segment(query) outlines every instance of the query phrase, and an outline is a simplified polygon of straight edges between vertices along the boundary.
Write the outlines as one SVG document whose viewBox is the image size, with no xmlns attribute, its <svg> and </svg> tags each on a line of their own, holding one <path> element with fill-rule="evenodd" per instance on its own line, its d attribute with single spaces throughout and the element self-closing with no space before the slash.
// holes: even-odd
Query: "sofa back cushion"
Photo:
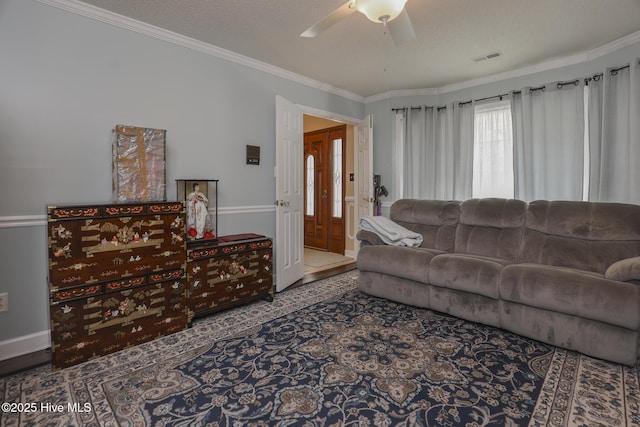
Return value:
<svg viewBox="0 0 640 427">
<path fill-rule="evenodd" d="M 472 199 L 462 202 L 460 206 L 460 217 L 455 238 L 455 252 L 460 253 L 502 258 L 513 262 L 517 262 L 524 232 L 524 224 L 527 204 L 522 201 L 513 199 L 485 198 L 483 199 Z"/>
<path fill-rule="evenodd" d="M 602 273 L 613 263 L 622 259 L 640 255 L 640 206 L 628 204 L 568 201 L 550 201 L 540 200 L 529 203 L 526 218 L 525 234 L 521 251 L 520 261 L 573 268 Z"/>
<path fill-rule="evenodd" d="M 441 250 L 449 252 L 453 252 L 456 226 L 458 222 L 460 202 L 456 201 L 402 199 L 397 201 L 391 206 L 390 213 L 390 219 L 408 229 L 421 234 L 423 237 L 422 247 Z"/>
</svg>

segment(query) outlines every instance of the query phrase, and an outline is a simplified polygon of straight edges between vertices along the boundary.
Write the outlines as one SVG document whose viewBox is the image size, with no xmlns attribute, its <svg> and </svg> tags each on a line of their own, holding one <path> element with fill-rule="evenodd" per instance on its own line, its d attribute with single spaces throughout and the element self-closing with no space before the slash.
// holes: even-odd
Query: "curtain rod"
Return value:
<svg viewBox="0 0 640 427">
<path fill-rule="evenodd" d="M 598 81 L 603 77 L 603 73 L 598 73 L 600 74 L 596 74 L 591 77 L 585 78 L 585 84 L 588 85 L 590 81 Z"/>
<path fill-rule="evenodd" d="M 616 68 L 610 70 L 608 71 L 612 74 L 610 75 L 617 75 L 618 72 L 624 69 L 629 68 L 630 68 L 630 65 L 625 65 L 627 66 L 624 66 Z"/>
<path fill-rule="evenodd" d="M 588 86 L 588 82 L 593 80 L 594 81 L 599 81 L 604 75 L 604 73 L 599 73 L 584 79 L 586 85 L 587 84 Z M 630 65 L 627 65 L 615 68 L 608 70 L 608 72 L 612 75 L 617 75 L 619 71 L 629 68 L 630 68 Z M 638 64 L 639 66 L 640 64 L 640 60 Z"/>
<path fill-rule="evenodd" d="M 432 106 L 428 106 L 424 105 L 426 106 L 415 106 L 405 107 L 393 108 L 390 110 L 395 111 L 404 111 L 408 109 L 417 110 L 424 108 L 426 109 L 430 109 L 437 108 L 438 111 L 443 110 L 447 108 L 446 106 L 442 106 L 436 107 Z"/>
<path fill-rule="evenodd" d="M 458 104 L 459 108 L 460 107 L 471 104 L 474 102 L 480 102 L 496 98 L 503 100 L 503 98 L 508 97 L 514 94 L 519 94 L 522 92 L 517 90 L 510 93 L 508 93 L 480 98 L 478 99 L 460 102 Z M 564 82 L 560 82 L 556 84 L 557 88 L 560 89 L 566 85 L 578 85 L 580 79 L 573 80 Z M 546 86 L 545 85 L 537 87 L 531 88 L 530 87 L 529 92 L 532 93 L 536 91 L 542 91 L 546 90 Z M 422 106 L 410 106 L 412 107 L 396 108 L 392 108 L 392 111 L 402 111 L 408 108 L 413 109 L 421 109 Z M 439 110 L 446 109 L 446 105 L 438 108 L 438 112 Z M 431 106 L 424 106 L 426 109 L 435 108 Z"/>
<path fill-rule="evenodd" d="M 497 95 L 457 103 L 459 107 L 470 104 L 496 98 L 502 99 L 511 95 L 516 95 L 522 92 L 515 90 L 509 93 Z M 565 86 L 574 84 L 572 85 L 578 86 L 580 82 L 580 79 L 569 80 L 571 81 L 559 82 L 555 85 L 558 89 L 562 89 Z M 400 111 L 404 111 L 408 109 L 419 109 L 423 108 L 428 109 L 435 108 L 432 106 L 413 106 L 409 107 L 395 108 L 390 109 L 395 112 Z M 584 79 L 584 83 L 588 85 L 589 81 L 593 80 L 597 81 L 603 77 L 603 72 Z M 627 65 L 608 70 L 612 75 L 616 75 L 620 71 L 631 67 L 628 63 Z M 546 91 L 546 85 L 530 88 L 528 93 L 532 93 L 536 91 Z M 445 105 L 440 107 L 437 107 L 438 111 L 448 108 Z M 638 60 L 638 64 L 640 67 L 640 60 Z"/>
<path fill-rule="evenodd" d="M 474 102 L 479 102 L 492 99 L 497 98 L 502 101 L 504 97 L 509 97 L 510 95 L 508 92 L 507 94 L 503 94 L 492 96 L 481 98 L 475 100 L 471 100 L 458 103 L 459 107 L 461 107 L 465 105 L 470 104 Z M 520 91 L 516 92 L 519 93 L 519 92 Z"/>
</svg>

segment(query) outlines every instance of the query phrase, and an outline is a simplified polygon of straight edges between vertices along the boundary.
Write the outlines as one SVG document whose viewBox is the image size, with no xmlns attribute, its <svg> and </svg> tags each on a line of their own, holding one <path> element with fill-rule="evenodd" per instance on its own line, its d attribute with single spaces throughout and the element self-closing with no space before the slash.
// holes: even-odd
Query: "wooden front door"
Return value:
<svg viewBox="0 0 640 427">
<path fill-rule="evenodd" d="M 304 179 L 305 187 L 304 210 L 304 242 L 305 246 L 342 254 L 344 253 L 345 228 L 344 213 L 344 182 L 343 178 L 346 125 L 305 133 L 304 139 Z"/>
</svg>

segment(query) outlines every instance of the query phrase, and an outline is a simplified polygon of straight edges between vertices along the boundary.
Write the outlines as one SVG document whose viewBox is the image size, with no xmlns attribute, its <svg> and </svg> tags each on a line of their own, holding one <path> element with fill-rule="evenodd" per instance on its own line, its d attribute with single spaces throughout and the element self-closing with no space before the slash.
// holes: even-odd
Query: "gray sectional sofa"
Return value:
<svg viewBox="0 0 640 427">
<path fill-rule="evenodd" d="M 361 245 L 357 258 L 360 288 L 363 292 L 402 303 L 431 309 L 469 320 L 502 328 L 547 343 L 622 364 L 635 365 L 639 355 L 640 337 L 640 206 L 625 204 L 560 201 L 536 201 L 528 203 L 511 199 L 474 199 L 461 202 L 405 199 L 393 203 L 389 219 L 424 236 L 420 247 L 386 245 L 374 232 L 360 230 L 357 235 Z"/>
</svg>

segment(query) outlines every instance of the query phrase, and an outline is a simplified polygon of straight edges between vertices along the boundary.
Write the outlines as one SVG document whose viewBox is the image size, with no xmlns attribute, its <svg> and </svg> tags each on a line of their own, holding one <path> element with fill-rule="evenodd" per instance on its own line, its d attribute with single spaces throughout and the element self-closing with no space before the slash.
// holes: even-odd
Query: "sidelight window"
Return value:
<svg viewBox="0 0 640 427">
<path fill-rule="evenodd" d="M 315 160 L 313 155 L 308 155 L 306 161 L 306 201 L 305 214 L 308 216 L 314 216 L 314 195 L 315 185 L 314 181 L 315 171 Z"/>
<path fill-rule="evenodd" d="M 333 175 L 332 173 L 333 181 L 333 193 L 332 216 L 336 218 L 341 218 L 343 209 L 342 204 L 342 200 L 343 196 L 342 191 L 343 184 L 342 169 L 343 160 L 342 145 L 343 141 L 341 137 L 333 140 Z"/>
</svg>

